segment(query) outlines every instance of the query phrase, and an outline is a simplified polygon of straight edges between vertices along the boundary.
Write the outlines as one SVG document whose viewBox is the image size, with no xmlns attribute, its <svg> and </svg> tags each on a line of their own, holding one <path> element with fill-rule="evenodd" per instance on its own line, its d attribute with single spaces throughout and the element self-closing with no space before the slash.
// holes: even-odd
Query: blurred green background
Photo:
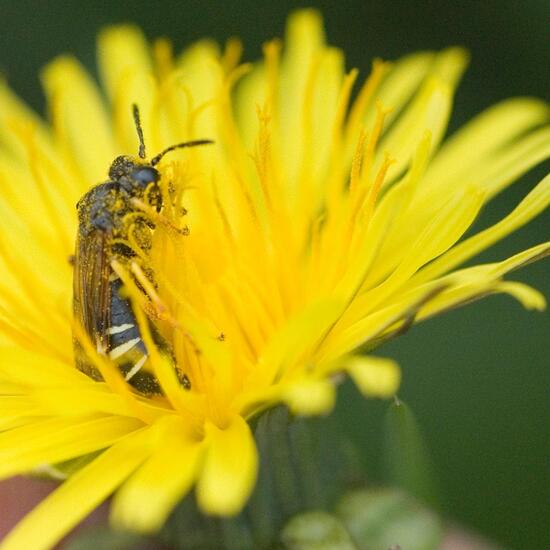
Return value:
<svg viewBox="0 0 550 550">
<path fill-rule="evenodd" d="M 329 41 L 345 50 L 349 67 L 357 66 L 364 76 L 374 55 L 391 59 L 418 49 L 440 48 L 454 44 L 464 45 L 472 52 L 472 64 L 460 88 L 451 128 L 455 128 L 490 104 L 512 95 L 531 95 L 548 99 L 550 88 L 550 1 L 544 0 L 466 2 L 370 1 L 353 1 L 301 3 L 242 0 L 238 2 L 182 1 L 86 2 L 15 0 L 0 0 L 0 68 L 16 91 L 38 110 L 44 109 L 37 72 L 54 55 L 69 50 L 93 68 L 95 32 L 105 23 L 132 21 L 141 25 L 149 37 L 169 36 L 178 48 L 206 35 L 222 41 L 235 34 L 243 38 L 247 59 L 258 58 L 262 41 L 282 34 L 287 13 L 298 6 L 316 6 L 324 13 Z M 550 396 L 550 315 L 526 312 L 508 297 L 494 297 L 419 326 L 378 352 L 398 358 L 404 370 L 404 382 L 400 395 L 415 412 L 430 451 L 441 490 L 443 513 L 511 548 L 550 548 Z M 369 475 L 374 482 L 383 481 L 382 454 L 383 418 L 387 403 L 365 402 L 350 386 L 343 387 L 337 412 L 342 425 L 362 446 Z M 484 255 L 483 260 L 495 260 L 550 238 L 550 211 Z M 506 214 L 550 168 L 549 162 L 533 171 L 494 201 L 477 223 L 482 227 Z M 538 287 L 550 299 L 550 261 L 526 267 L 516 278 Z"/>
</svg>

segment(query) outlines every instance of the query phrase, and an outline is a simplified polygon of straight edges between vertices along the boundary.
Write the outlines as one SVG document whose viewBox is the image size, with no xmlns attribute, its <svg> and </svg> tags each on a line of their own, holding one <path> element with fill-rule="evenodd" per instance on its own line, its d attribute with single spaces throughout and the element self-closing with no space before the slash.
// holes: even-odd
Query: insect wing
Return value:
<svg viewBox="0 0 550 550">
<path fill-rule="evenodd" d="M 110 236 L 109 232 L 93 229 L 85 235 L 79 235 L 77 240 L 74 270 L 74 308 L 75 320 L 80 323 L 92 340 L 92 344 L 104 353 L 107 349 L 106 332 L 109 326 L 111 301 L 110 296 L 110 278 L 112 274 L 109 258 Z"/>
</svg>

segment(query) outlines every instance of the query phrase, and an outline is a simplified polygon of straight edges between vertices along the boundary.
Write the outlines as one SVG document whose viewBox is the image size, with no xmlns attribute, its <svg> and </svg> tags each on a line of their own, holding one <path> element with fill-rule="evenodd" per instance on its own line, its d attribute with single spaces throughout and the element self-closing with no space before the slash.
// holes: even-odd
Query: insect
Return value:
<svg viewBox="0 0 550 550">
<path fill-rule="evenodd" d="M 121 294 L 122 282 L 111 267 L 113 259 L 125 264 L 136 255 L 128 239 L 130 229 L 150 237 L 155 228 L 153 223 L 136 208 L 132 199 L 139 199 L 153 207 L 159 212 L 162 208 L 162 194 L 159 186 L 160 174 L 155 167 L 166 154 L 177 149 L 209 144 L 213 141 L 203 139 L 180 143 L 170 146 L 147 162 L 143 134 L 138 107 L 133 105 L 133 115 L 139 140 L 139 158 L 128 156 L 118 156 L 112 163 L 108 172 L 109 180 L 94 187 L 83 196 L 77 204 L 79 226 L 75 246 L 73 284 L 73 308 L 75 319 L 84 329 L 99 353 L 107 355 L 116 362 L 128 383 L 141 393 L 146 394 L 162 393 L 159 384 L 153 374 L 144 368 L 148 359 L 148 352 L 144 343 L 129 300 Z M 79 342 L 75 337 L 75 356 L 77 368 L 96 380 L 101 380 L 101 375 L 85 356 Z M 190 387 L 189 380 L 184 376 L 179 376 L 183 386 Z M 128 218 L 132 218 L 131 228 L 128 223 Z"/>
</svg>

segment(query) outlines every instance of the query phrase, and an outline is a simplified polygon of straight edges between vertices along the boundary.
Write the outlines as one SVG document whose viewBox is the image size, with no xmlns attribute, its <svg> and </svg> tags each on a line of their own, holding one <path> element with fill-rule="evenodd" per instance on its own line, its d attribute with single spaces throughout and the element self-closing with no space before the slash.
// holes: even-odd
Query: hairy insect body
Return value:
<svg viewBox="0 0 550 550">
<path fill-rule="evenodd" d="M 99 353 L 106 355 L 118 364 L 127 381 L 139 391 L 146 394 L 159 393 L 161 389 L 156 379 L 146 368 L 148 353 L 143 341 L 130 303 L 121 293 L 122 283 L 110 265 L 114 259 L 125 265 L 137 255 L 130 244 L 130 232 L 139 235 L 140 248 L 146 249 L 154 227 L 133 205 L 132 199 L 137 198 L 161 210 L 162 203 L 158 183 L 159 175 L 156 169 L 128 157 L 118 157 L 108 173 L 112 180 L 92 188 L 77 204 L 79 227 L 75 253 L 74 306 L 75 316 L 83 325 Z M 75 344 L 77 367 L 98 380 L 99 374 L 84 356 L 78 342 Z"/>
</svg>

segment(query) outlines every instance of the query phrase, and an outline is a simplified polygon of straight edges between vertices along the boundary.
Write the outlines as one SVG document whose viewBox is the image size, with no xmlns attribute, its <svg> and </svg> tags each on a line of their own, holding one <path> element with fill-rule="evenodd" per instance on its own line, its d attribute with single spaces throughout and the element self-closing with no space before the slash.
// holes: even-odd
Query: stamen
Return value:
<svg viewBox="0 0 550 550">
<path fill-rule="evenodd" d="M 329 202 L 336 201 L 342 191 L 343 177 L 343 171 L 346 165 L 343 161 L 343 131 L 344 121 L 347 113 L 351 91 L 358 74 L 358 69 L 353 69 L 345 77 L 340 89 L 339 94 L 338 103 L 332 126 L 332 134 L 330 150 L 330 155 L 329 174 L 327 184 L 327 196 Z"/>
<path fill-rule="evenodd" d="M 162 301 L 150 280 L 146 276 L 139 265 L 133 260 L 130 265 L 131 271 L 145 291 L 148 296 L 154 304 L 159 315 L 159 318 L 165 319 L 168 314 L 168 317 L 173 319 L 168 312 L 169 310 L 167 306 Z"/>
<path fill-rule="evenodd" d="M 378 101 L 376 119 L 368 139 L 366 149 L 363 154 L 361 160 L 362 165 L 359 178 L 355 179 L 354 192 L 350 194 L 351 203 L 350 208 L 350 225 L 352 232 L 356 218 L 363 207 L 369 199 L 369 194 L 372 190 L 372 186 L 369 192 L 368 183 L 372 165 L 375 155 L 376 147 L 383 128 L 385 118 L 392 110 L 382 108 L 382 104 Z M 378 194 L 379 188 L 376 192 Z"/>
<path fill-rule="evenodd" d="M 135 225 L 130 225 L 128 229 L 127 239 L 127 243 L 121 239 L 113 239 L 112 243 L 119 243 L 126 244 L 142 261 L 147 262 L 148 258 L 147 253 L 142 246 L 143 243 L 135 236 L 134 232 L 136 228 Z"/>
<path fill-rule="evenodd" d="M 359 183 L 363 159 L 364 151 L 364 147 L 367 136 L 367 134 L 363 128 L 360 131 L 359 137 L 356 146 L 354 156 L 352 162 L 350 180 L 350 195 L 353 195 L 357 188 Z"/>
<path fill-rule="evenodd" d="M 270 163 L 270 139 L 269 124 L 271 117 L 266 105 L 262 110 L 258 105 L 256 109 L 260 127 L 258 134 L 258 140 L 255 153 L 253 159 L 255 163 L 266 205 L 271 212 L 273 204 L 270 189 L 271 174 L 269 169 Z"/>
<path fill-rule="evenodd" d="M 363 181 L 368 180 L 369 176 L 371 170 L 376 148 L 384 125 L 385 118 L 393 109 L 385 109 L 380 101 L 376 103 L 376 116 L 374 124 L 368 140 L 363 162 L 363 166 L 362 175 Z"/>
<path fill-rule="evenodd" d="M 346 126 L 346 142 L 348 147 L 355 141 L 357 133 L 364 119 L 365 112 L 381 82 L 383 77 L 392 65 L 379 59 L 373 61 L 371 74 L 367 78 L 358 94 L 357 98 L 352 105 Z"/>
<path fill-rule="evenodd" d="M 373 211 L 375 203 L 383 183 L 388 170 L 392 164 L 393 164 L 397 161 L 390 157 L 388 153 L 384 153 L 384 159 L 375 179 L 359 211 L 359 215 L 363 218 L 364 222 L 369 222 Z"/>
<path fill-rule="evenodd" d="M 140 199 L 133 196 L 130 200 L 131 204 L 144 213 L 145 213 L 150 220 L 163 226 L 169 230 L 168 234 L 174 237 L 188 235 L 190 229 L 186 226 L 182 228 L 175 225 L 172 220 L 171 220 L 164 215 L 153 208 Z"/>
<path fill-rule="evenodd" d="M 236 37 L 232 37 L 227 40 L 224 51 L 222 56 L 221 63 L 224 70 L 225 74 L 229 74 L 234 71 L 238 64 L 241 58 L 243 50 L 242 42 Z"/>
</svg>

